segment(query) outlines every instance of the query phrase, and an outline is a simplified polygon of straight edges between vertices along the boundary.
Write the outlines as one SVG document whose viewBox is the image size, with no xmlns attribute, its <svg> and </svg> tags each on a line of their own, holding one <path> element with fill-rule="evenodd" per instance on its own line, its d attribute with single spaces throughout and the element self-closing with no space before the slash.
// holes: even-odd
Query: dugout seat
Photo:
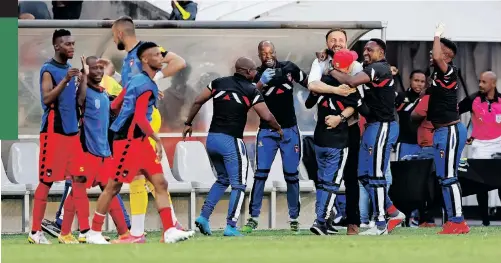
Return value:
<svg viewBox="0 0 501 263">
<path fill-rule="evenodd" d="M 268 181 L 272 181 L 274 186 L 280 192 L 285 192 L 287 188 L 287 185 L 285 181 L 283 171 L 282 164 L 282 160 L 280 151 L 277 152 L 275 159 L 273 163 L 268 177 Z M 301 192 L 312 192 L 315 190 L 313 181 L 309 180 L 304 180 L 301 170 L 301 166 L 302 162 L 300 162 L 299 171 L 299 186 Z"/>
<path fill-rule="evenodd" d="M 27 189 L 25 184 L 16 184 L 10 181 L 6 173 L 5 168 L 2 161 L 0 159 L 0 163 L 1 169 L 0 167 L 1 179 L 1 196 L 15 196 L 22 197 L 22 202 L 21 207 L 22 211 L 21 218 L 21 231 L 26 232 L 28 228 L 30 216 L 30 191 Z"/>
<path fill-rule="evenodd" d="M 25 184 L 27 190 L 34 191 L 39 182 L 38 171 L 39 151 L 39 147 L 36 143 L 30 142 L 16 142 L 11 146 L 9 154 L 7 169 L 7 176 L 13 184 Z"/>
<path fill-rule="evenodd" d="M 169 185 L 169 192 L 172 193 L 190 193 L 192 190 L 192 186 L 190 182 L 187 182 L 179 181 L 174 177 L 167 157 L 165 151 L 162 146 L 163 155 L 162 156 L 161 163 L 163 170 L 165 179 L 166 179 Z"/>
<path fill-rule="evenodd" d="M 193 188 L 198 192 L 208 192 L 210 188 L 215 181 L 216 177 L 213 171 L 205 146 L 200 141 L 179 141 L 176 146 L 173 166 L 173 177 L 179 181 L 186 182 L 190 182 Z"/>
<path fill-rule="evenodd" d="M 1 176 L 1 195 L 5 195 L 20 196 L 24 195 L 26 192 L 26 185 L 24 184 L 15 184 L 11 182 L 7 176 L 6 172 L 4 168 L 3 163 L 4 162 L 0 161 L 1 169 L 0 168 Z"/>
</svg>

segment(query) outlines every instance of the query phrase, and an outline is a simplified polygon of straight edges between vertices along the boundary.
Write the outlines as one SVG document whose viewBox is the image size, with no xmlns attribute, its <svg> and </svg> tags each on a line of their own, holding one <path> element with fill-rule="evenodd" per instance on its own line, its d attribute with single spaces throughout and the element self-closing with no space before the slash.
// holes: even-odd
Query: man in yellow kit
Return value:
<svg viewBox="0 0 501 263">
<path fill-rule="evenodd" d="M 124 59 L 121 74 L 121 82 L 125 89 L 127 89 L 127 84 L 130 79 L 137 74 L 141 73 L 141 62 L 137 56 L 137 49 L 143 43 L 137 40 L 133 20 L 129 17 L 122 17 L 115 21 L 112 28 L 113 35 L 113 39 L 119 50 L 125 50 L 128 52 Z M 145 243 L 144 228 L 145 217 L 148 201 L 148 190 L 150 190 L 155 197 L 153 186 L 145 179 L 144 175 L 138 175 L 130 185 L 131 223 L 130 236 L 126 237 L 121 241 L 124 243 Z M 172 52 L 165 51 L 165 49 L 161 48 L 162 54 L 164 58 L 163 62 L 168 65 L 155 75 L 154 82 L 163 78 L 172 76 L 181 70 L 186 66 L 184 59 Z M 154 132 L 159 132 L 161 125 L 161 116 L 156 106 L 152 113 L 152 118 L 150 122 Z M 173 221 L 177 228 L 182 228 L 175 216 L 174 210 L 172 210 Z M 117 99 L 122 100 L 126 92 L 121 92 Z M 156 143 L 150 139 L 150 142 L 154 148 Z M 159 94 L 161 99 L 163 94 Z"/>
</svg>

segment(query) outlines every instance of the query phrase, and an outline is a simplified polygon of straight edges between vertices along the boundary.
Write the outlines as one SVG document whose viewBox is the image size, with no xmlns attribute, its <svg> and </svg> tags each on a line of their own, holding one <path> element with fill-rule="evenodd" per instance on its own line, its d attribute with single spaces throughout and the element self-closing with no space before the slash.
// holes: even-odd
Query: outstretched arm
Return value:
<svg viewBox="0 0 501 263">
<path fill-rule="evenodd" d="M 442 34 L 443 34 L 445 26 L 441 23 L 437 26 L 436 30 L 433 43 L 432 56 L 433 61 L 435 65 L 437 65 L 440 70 L 444 73 L 446 73 L 448 69 L 448 65 L 443 59 L 443 54 L 440 39 Z"/>
<path fill-rule="evenodd" d="M 351 87 L 355 87 L 355 88 L 360 85 L 368 83 L 372 80 L 371 79 L 366 73 L 362 71 L 353 76 L 343 73 L 337 70 L 332 70 L 330 73 L 331 77 L 332 76 L 336 79 L 343 84 L 347 84 Z"/>
</svg>

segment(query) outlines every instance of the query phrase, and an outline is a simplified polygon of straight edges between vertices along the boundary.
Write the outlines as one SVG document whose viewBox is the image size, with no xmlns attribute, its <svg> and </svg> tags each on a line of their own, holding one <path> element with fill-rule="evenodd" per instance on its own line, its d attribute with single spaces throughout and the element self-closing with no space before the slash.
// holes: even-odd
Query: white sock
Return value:
<svg viewBox="0 0 501 263">
<path fill-rule="evenodd" d="M 131 226 L 130 233 L 132 236 L 139 237 L 143 235 L 145 230 L 145 214 L 140 214 L 138 215 L 131 215 Z"/>
</svg>

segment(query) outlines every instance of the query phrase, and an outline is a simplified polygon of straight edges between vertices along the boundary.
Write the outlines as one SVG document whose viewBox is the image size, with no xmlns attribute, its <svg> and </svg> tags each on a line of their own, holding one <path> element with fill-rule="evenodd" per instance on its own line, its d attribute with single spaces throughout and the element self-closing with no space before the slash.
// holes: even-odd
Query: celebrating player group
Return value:
<svg viewBox="0 0 501 263">
<path fill-rule="evenodd" d="M 335 198 L 345 178 L 347 187 L 353 182 L 358 192 L 358 182 L 368 191 L 372 203 L 376 224 L 359 235 L 386 235 L 406 218 L 393 204 L 388 195 L 385 173 L 388 167 L 390 152 L 399 135 L 399 126 L 395 119 L 395 87 L 390 65 L 385 60 L 386 43 L 380 39 L 372 39 L 364 46 L 364 64 L 357 63 L 358 54 L 346 49 L 346 33 L 341 29 L 333 29 L 326 34 L 326 49 L 318 54 L 312 65 L 310 76 L 291 61 L 277 61 L 274 43 L 266 40 L 259 42 L 257 49 L 261 65 L 257 66 L 250 58 L 242 57 L 235 62 L 235 75 L 212 80 L 195 100 L 185 123 L 182 137 L 191 136 L 193 120 L 204 103 L 213 98 L 214 110 L 206 145 L 208 153 L 218 175 L 195 222 L 202 234 L 211 235 L 210 216 L 229 185 L 231 191 L 225 236 L 239 236 L 257 229 L 265 184 L 277 151 L 281 152 L 287 195 L 291 231 L 299 231 L 300 203 L 298 169 L 301 159 L 301 140 L 294 109 L 293 89 L 295 82 L 310 92 L 305 104 L 308 109 L 317 106 L 317 122 L 314 133 L 315 152 L 318 166 L 318 179 L 316 183 L 316 218 L 310 229 L 316 235 L 326 235 L 338 232 L 330 223 Z M 154 43 L 136 40 L 133 19 L 124 17 L 115 21 L 112 28 L 114 41 L 118 49 L 128 52 L 123 62 L 121 80 L 123 88 L 119 94 L 113 94 L 102 86 L 109 61 L 93 56 L 81 57 L 81 69 L 74 68 L 67 62 L 74 57 L 75 42 L 69 31 L 62 29 L 54 31 L 52 41 L 55 52 L 54 57 L 43 65 L 40 71 L 41 104 L 44 111 L 41 123 L 39 176 L 40 182 L 35 192 L 32 227 L 28 237 L 29 243 L 50 244 L 41 227 L 52 182 L 67 180 L 67 187 L 57 216 L 60 232 L 57 236 L 60 243 L 110 244 L 109 238 L 102 235 L 102 227 L 107 212 L 112 217 L 118 232 L 118 238 L 111 243 L 145 243 L 144 223 L 149 190 L 153 194 L 163 227 L 162 242 L 173 243 L 189 239 L 196 232 L 184 230 L 176 219 L 160 161 L 163 151 L 158 133 L 161 119 L 155 103 L 163 96 L 156 83 L 160 79 L 173 76 L 186 66 L 182 58 Z M 466 139 L 466 129 L 459 121 L 457 107 L 457 70 L 451 62 L 457 51 L 455 43 L 441 37 L 444 27 L 441 23 L 435 32 L 428 118 L 436 129 L 434 137 L 436 170 L 444 195 L 444 202 L 449 220 L 443 227 L 442 234 L 459 234 L 470 232 L 461 213 L 461 190 L 457 177 L 457 167 Z M 243 137 L 249 109 L 254 109 L 261 119 L 256 145 L 255 175 L 249 207 L 250 218 L 241 230 L 236 227 L 243 201 L 250 164 Z M 86 189 L 97 185 L 102 189 L 91 224 L 89 222 L 89 202 Z M 130 221 L 119 194 L 123 183 L 130 183 L 131 211 Z M 361 140 L 350 131 L 361 114 L 367 121 Z M 70 231 L 75 214 L 78 220 L 80 235 L 76 239 Z M 358 234 L 358 227 L 349 228 L 349 234 Z"/>
</svg>

